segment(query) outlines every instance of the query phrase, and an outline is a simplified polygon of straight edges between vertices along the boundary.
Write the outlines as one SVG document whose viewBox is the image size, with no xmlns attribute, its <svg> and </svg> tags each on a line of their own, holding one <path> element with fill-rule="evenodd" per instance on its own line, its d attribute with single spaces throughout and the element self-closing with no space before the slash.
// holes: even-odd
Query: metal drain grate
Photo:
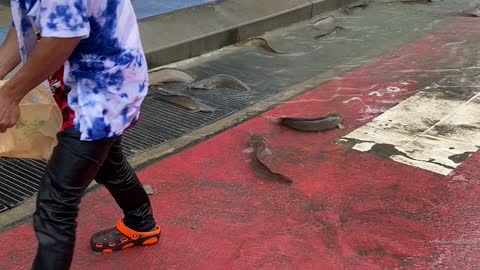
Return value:
<svg viewBox="0 0 480 270">
<path fill-rule="evenodd" d="M 248 95 L 227 89 L 219 89 L 215 91 L 198 91 L 190 90 L 182 92 L 199 100 L 215 108 L 215 113 L 205 113 L 191 112 L 163 101 L 155 100 L 150 97 L 156 93 L 155 87 L 151 87 L 149 97 L 147 97 L 142 107 L 142 120 L 136 127 L 125 134 L 123 142 L 124 152 L 129 157 L 164 143 L 169 140 L 177 138 L 203 126 L 210 124 L 250 105 L 261 99 L 267 94 L 274 94 L 270 91 L 264 91 Z M 38 161 L 26 160 L 2 159 L 0 163 L 0 213 L 13 208 L 34 195 L 38 190 L 39 184 L 46 164 Z M 179 85 L 171 84 L 169 90 L 174 91 L 180 89 Z"/>
<path fill-rule="evenodd" d="M 25 200 L 29 198 L 38 191 L 39 184 L 39 180 L 45 166 L 45 163 L 37 161 L 6 159 L 2 159 L 0 162 L 0 212 L 3 212 L 16 206 Z"/>
<path fill-rule="evenodd" d="M 191 112 L 168 103 L 147 97 L 142 107 L 142 121 L 133 129 L 126 133 L 123 141 L 124 151 L 127 156 L 132 156 L 186 134 L 196 129 L 214 122 L 248 106 L 265 95 L 246 96 L 235 92 L 229 94 L 229 89 L 219 90 L 213 92 L 191 91 L 184 93 L 200 100 L 215 108 L 215 113 L 199 113 Z M 31 198 L 38 190 L 39 185 L 46 163 L 37 161 L 29 160 L 1 159 L 0 164 L 0 213 L 17 206 L 27 199 Z M 150 91 L 150 95 L 154 95 L 156 92 L 153 86 Z M 176 85 L 170 85 L 171 89 L 175 90 Z"/>
</svg>

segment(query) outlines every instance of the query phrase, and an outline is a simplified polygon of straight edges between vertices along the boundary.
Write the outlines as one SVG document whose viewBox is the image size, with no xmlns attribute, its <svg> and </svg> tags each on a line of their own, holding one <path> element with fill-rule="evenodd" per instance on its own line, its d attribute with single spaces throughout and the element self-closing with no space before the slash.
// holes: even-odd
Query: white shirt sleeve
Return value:
<svg viewBox="0 0 480 270">
<path fill-rule="evenodd" d="M 71 38 L 75 37 L 88 38 L 90 33 L 90 25 L 87 10 L 87 0 L 42 0 L 40 3 L 40 15 L 39 19 L 42 37 Z"/>
</svg>

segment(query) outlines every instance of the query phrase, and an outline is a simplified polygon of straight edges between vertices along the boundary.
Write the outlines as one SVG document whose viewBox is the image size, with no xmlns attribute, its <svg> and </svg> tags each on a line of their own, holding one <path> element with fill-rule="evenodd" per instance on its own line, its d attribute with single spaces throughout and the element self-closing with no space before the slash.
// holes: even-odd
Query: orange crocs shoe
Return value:
<svg viewBox="0 0 480 270">
<path fill-rule="evenodd" d="M 126 249 L 135 246 L 141 246 L 150 245 L 154 244 L 158 242 L 161 232 L 161 228 L 157 225 L 154 231 L 146 232 L 138 232 L 133 230 L 129 228 L 124 224 L 122 219 L 117 223 L 116 227 L 106 230 L 97 233 L 92 236 L 90 243 L 92 250 L 96 252 L 110 253 L 114 251 L 118 251 Z"/>
</svg>

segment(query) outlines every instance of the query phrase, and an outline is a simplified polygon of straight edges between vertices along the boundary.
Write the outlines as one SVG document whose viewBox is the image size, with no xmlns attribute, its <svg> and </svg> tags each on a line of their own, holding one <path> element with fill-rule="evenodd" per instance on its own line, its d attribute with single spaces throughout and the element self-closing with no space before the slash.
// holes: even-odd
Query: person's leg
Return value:
<svg viewBox="0 0 480 270">
<path fill-rule="evenodd" d="M 157 226 L 153 217 L 150 201 L 137 176 L 125 157 L 122 151 L 121 140 L 117 140 L 112 147 L 108 156 L 95 178 L 98 183 L 105 185 L 124 213 L 124 218 L 120 220 L 116 227 L 98 233 L 92 236 L 91 243 L 91 247 L 93 251 L 104 252 L 109 252 L 123 249 L 137 245 L 145 245 L 157 243 L 161 229 Z"/>
<path fill-rule="evenodd" d="M 82 196 L 102 165 L 108 154 L 112 145 L 117 139 L 108 139 L 90 142 L 80 141 L 80 134 L 69 130 L 58 134 L 58 144 L 49 162 L 37 196 L 37 209 L 34 215 L 34 226 L 39 245 L 36 257 L 33 264 L 33 269 L 44 270 L 69 269 L 72 260 L 75 241 L 76 225 L 76 219 L 78 215 L 78 207 Z"/>
<path fill-rule="evenodd" d="M 112 147 L 106 160 L 95 178 L 98 183 L 105 185 L 124 213 L 124 224 L 133 230 L 146 232 L 155 228 L 156 224 L 152 212 L 150 201 L 144 189 L 132 167 L 129 164 L 122 151 L 121 140 L 117 140 Z"/>
</svg>

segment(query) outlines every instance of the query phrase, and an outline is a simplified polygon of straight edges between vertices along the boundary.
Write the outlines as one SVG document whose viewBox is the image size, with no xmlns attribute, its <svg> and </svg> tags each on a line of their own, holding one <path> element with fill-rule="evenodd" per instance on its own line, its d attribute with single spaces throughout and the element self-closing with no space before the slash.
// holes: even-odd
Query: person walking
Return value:
<svg viewBox="0 0 480 270">
<path fill-rule="evenodd" d="M 32 269 L 48 270 L 69 269 L 73 258 L 79 204 L 86 189 L 94 179 L 105 186 L 123 211 L 125 216 L 114 227 L 94 234 L 90 242 L 91 250 L 106 253 L 140 245 L 150 245 L 158 242 L 161 228 L 156 224 L 149 199 L 138 178 L 122 153 L 122 136 L 127 129 L 132 128 L 139 119 L 141 105 L 148 91 L 148 71 L 135 14 L 130 0 L 10 0 L 13 22 L 5 41 L 0 49 L 0 79 L 2 79 L 18 65 L 24 63 L 16 74 L 0 88 L 0 134 L 14 126 L 19 118 L 19 103 L 28 92 L 47 80 L 63 116 L 63 126 L 58 135 L 58 142 L 48 163 L 39 189 L 33 221 L 38 243 L 38 248 Z"/>
</svg>

